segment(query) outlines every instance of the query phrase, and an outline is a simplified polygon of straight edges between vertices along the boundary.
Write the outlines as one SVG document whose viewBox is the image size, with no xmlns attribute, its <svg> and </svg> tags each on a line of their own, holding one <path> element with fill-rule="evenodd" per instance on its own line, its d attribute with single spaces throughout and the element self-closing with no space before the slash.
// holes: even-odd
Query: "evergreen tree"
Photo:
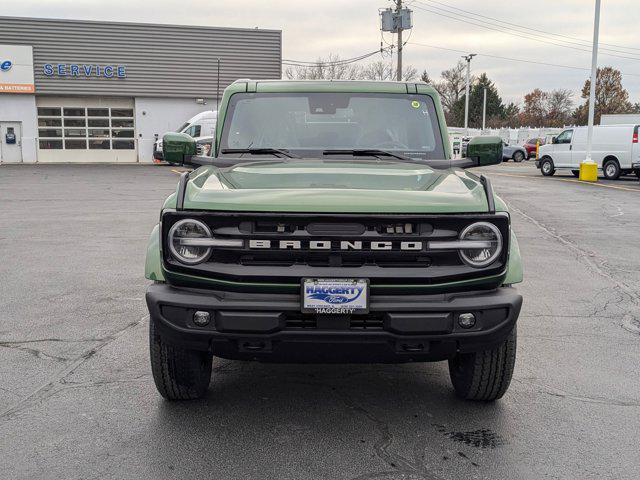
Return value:
<svg viewBox="0 0 640 480">
<path fill-rule="evenodd" d="M 469 103 L 469 128 L 482 128 L 482 120 L 484 91 L 486 88 L 487 94 L 486 115 L 487 125 L 505 117 L 505 106 L 493 81 L 492 82 L 484 72 L 474 81 L 470 88 Z M 452 110 L 452 125 L 459 126 L 464 126 L 465 106 L 464 93 L 455 103 Z"/>
</svg>

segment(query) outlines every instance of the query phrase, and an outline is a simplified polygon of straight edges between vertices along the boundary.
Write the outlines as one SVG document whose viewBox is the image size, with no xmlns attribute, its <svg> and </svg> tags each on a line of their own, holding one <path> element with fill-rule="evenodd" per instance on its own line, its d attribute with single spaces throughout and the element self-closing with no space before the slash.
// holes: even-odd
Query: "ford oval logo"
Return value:
<svg viewBox="0 0 640 480">
<path fill-rule="evenodd" d="M 0 63 L 0 70 L 5 71 L 7 71 L 11 69 L 12 67 L 12 62 L 9 60 L 7 60 Z"/>
</svg>

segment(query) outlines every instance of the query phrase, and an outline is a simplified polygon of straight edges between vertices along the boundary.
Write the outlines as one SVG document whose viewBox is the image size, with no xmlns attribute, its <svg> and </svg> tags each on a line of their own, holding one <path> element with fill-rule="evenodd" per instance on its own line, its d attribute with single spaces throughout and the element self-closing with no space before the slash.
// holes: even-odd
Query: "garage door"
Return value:
<svg viewBox="0 0 640 480">
<path fill-rule="evenodd" d="M 137 161 L 134 116 L 134 108 L 127 106 L 106 106 L 102 104 L 93 106 L 80 106 L 77 101 L 71 102 L 76 105 L 55 104 L 52 99 L 48 99 L 37 107 L 38 121 L 38 162 L 133 162 Z"/>
</svg>

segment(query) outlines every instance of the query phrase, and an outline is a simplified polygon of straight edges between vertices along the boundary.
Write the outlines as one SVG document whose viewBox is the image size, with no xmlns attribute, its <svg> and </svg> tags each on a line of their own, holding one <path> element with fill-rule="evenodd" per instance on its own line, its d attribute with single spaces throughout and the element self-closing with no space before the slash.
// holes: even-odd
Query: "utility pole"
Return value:
<svg viewBox="0 0 640 480">
<path fill-rule="evenodd" d="M 482 127 L 482 132 L 483 134 L 485 130 L 486 112 L 487 90 L 486 87 L 482 90 L 484 91 L 483 104 L 483 108 Z"/>
<path fill-rule="evenodd" d="M 463 57 L 467 63 L 466 76 L 465 102 L 465 115 L 464 124 L 465 136 L 468 136 L 468 122 L 469 106 L 470 84 L 470 63 L 472 59 L 477 54 L 470 54 Z"/>
<path fill-rule="evenodd" d="M 398 28 L 397 37 L 398 48 L 397 53 L 397 70 L 396 81 L 402 81 L 402 52 L 403 48 L 402 41 L 402 35 L 403 29 L 400 27 Z M 397 18 L 400 18 L 402 6 L 402 0 L 396 0 L 396 14 Z"/>
<path fill-rule="evenodd" d="M 590 83 L 589 108 L 588 117 L 587 146 L 586 159 L 580 165 L 580 171 L 579 176 L 580 180 L 593 181 L 597 181 L 597 166 L 593 161 L 591 156 L 592 150 L 593 131 L 595 111 L 595 100 L 597 77 L 597 60 L 598 52 L 599 32 L 600 10 L 601 0 L 595 0 L 595 6 L 594 27 L 592 53 L 592 59 Z"/>
<path fill-rule="evenodd" d="M 395 77 L 397 81 L 402 81 L 402 61 L 403 45 L 402 34 L 403 30 L 412 28 L 412 10 L 402 7 L 402 0 L 392 0 L 396 9 L 388 8 L 380 11 L 381 31 L 386 32 L 397 33 L 397 68 Z"/>
</svg>

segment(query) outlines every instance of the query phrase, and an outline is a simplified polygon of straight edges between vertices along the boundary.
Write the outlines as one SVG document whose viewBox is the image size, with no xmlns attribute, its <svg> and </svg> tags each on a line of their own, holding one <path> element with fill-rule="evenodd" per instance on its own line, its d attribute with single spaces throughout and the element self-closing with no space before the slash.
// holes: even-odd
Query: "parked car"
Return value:
<svg viewBox="0 0 640 480">
<path fill-rule="evenodd" d="M 175 131 L 178 133 L 185 133 L 197 140 L 204 137 L 213 137 L 217 119 L 217 111 L 206 111 L 198 114 L 191 118 Z M 154 144 L 153 157 L 156 160 L 163 160 L 163 141 L 161 136 Z"/>
<path fill-rule="evenodd" d="M 528 158 L 526 149 L 524 147 L 517 145 L 510 145 L 506 142 L 503 142 L 503 161 L 513 160 L 513 161 L 518 163 L 523 161 L 524 159 Z"/>
<path fill-rule="evenodd" d="M 640 145 L 638 137 L 640 125 L 606 125 L 608 126 L 594 126 L 591 157 L 601 170 L 606 179 L 617 179 L 620 175 L 635 172 L 637 176 L 639 172 L 636 165 L 640 163 Z M 574 127 L 565 130 L 552 140 L 552 143 L 542 146 L 539 151 L 539 160 L 536 161 L 536 165 L 544 176 L 551 176 L 559 169 L 569 169 L 577 177 L 579 173 L 580 163 L 586 159 L 587 127 Z"/>
<path fill-rule="evenodd" d="M 493 191 L 489 178 L 462 169 L 502 163 L 500 137 L 474 137 L 467 145 L 468 159 L 453 159 L 437 92 L 427 84 L 398 85 L 384 82 L 320 81 L 309 82 L 270 80 L 249 82 L 238 80 L 225 89 L 219 108 L 224 124 L 216 133 L 213 156 L 195 171 L 182 173 L 176 190 L 166 201 L 148 244 L 145 276 L 151 281 L 145 296 L 150 313 L 149 332 L 151 371 L 160 394 L 170 400 L 202 398 L 210 384 L 213 357 L 268 362 L 403 362 L 448 361 L 451 380 L 458 397 L 486 402 L 501 398 L 509 386 L 516 358 L 517 321 L 523 298 L 512 285 L 523 281 L 520 254 L 505 203 Z M 164 136 L 165 160 L 184 165 L 196 151 L 195 141 L 186 134 L 171 133 Z"/>
<path fill-rule="evenodd" d="M 531 138 L 524 143 L 523 146 L 527 153 L 527 159 L 530 159 L 536 155 L 536 150 L 538 142 L 540 146 L 544 145 L 546 142 L 545 138 Z"/>
</svg>

